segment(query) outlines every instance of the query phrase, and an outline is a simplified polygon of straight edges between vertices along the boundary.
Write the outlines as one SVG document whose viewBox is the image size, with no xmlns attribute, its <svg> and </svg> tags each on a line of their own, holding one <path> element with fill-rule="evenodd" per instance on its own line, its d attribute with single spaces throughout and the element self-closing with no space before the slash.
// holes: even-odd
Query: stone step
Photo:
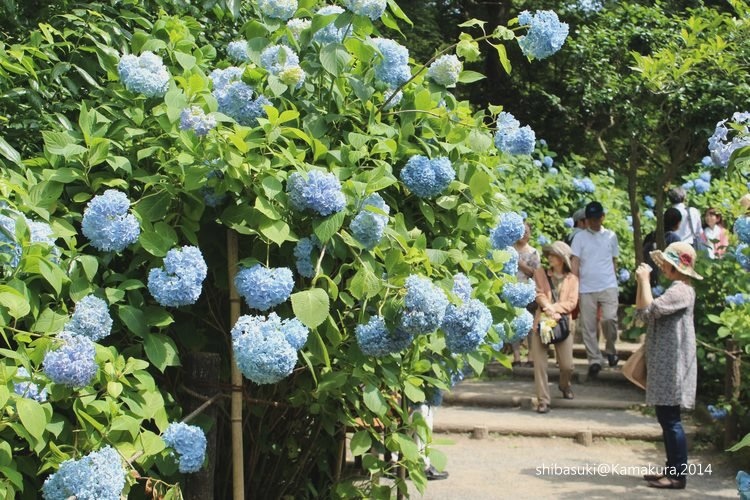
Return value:
<svg viewBox="0 0 750 500">
<path fill-rule="evenodd" d="M 641 343 L 628 342 L 621 340 L 616 343 L 617 353 L 621 361 L 627 360 L 630 356 L 633 353 L 641 347 Z M 584 343 L 573 343 L 573 354 L 574 358 L 586 358 L 586 351 Z M 606 345 L 604 342 L 600 342 L 600 348 L 603 352 Z"/>
<path fill-rule="evenodd" d="M 631 385 L 631 382 L 627 380 L 621 372 L 622 362 L 615 367 L 611 368 L 608 366 L 603 367 L 596 377 L 589 377 L 588 372 L 588 364 L 586 360 L 576 358 L 574 361 L 574 370 L 572 382 L 582 384 L 610 384 L 614 383 L 619 384 Z M 485 369 L 486 374 L 491 378 L 506 378 L 511 377 L 515 379 L 533 379 L 534 375 L 534 367 L 519 366 L 508 368 L 497 362 L 492 362 L 487 365 Z M 549 380 L 559 381 L 559 370 L 554 359 L 550 359 L 547 369 Z"/>
</svg>

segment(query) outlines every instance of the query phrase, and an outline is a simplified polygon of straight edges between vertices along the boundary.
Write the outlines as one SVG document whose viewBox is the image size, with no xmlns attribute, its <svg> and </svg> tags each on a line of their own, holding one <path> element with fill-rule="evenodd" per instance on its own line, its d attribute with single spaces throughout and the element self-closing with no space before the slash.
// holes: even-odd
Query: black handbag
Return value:
<svg viewBox="0 0 750 500">
<path fill-rule="evenodd" d="M 568 314 L 561 314 L 559 319 L 557 321 L 557 325 L 552 329 L 550 341 L 546 345 L 559 343 L 567 339 L 570 333 L 570 326 Z M 558 297 L 549 275 L 547 277 L 550 287 L 552 297 L 555 303 L 558 301 Z M 541 322 L 537 329 L 538 332 L 541 336 Z"/>
</svg>

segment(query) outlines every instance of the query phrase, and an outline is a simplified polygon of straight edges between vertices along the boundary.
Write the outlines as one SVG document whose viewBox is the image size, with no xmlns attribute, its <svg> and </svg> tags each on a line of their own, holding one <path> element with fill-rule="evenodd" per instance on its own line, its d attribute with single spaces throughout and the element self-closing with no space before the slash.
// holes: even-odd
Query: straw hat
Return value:
<svg viewBox="0 0 750 500">
<path fill-rule="evenodd" d="M 694 267 L 696 259 L 696 253 L 694 249 L 690 244 L 683 242 L 676 242 L 671 244 L 663 251 L 657 250 L 650 252 L 650 256 L 656 264 L 660 266 L 665 262 L 673 265 L 677 271 L 684 275 L 700 280 L 704 278 L 694 271 Z"/>
<path fill-rule="evenodd" d="M 571 263 L 571 259 L 572 251 L 569 245 L 562 241 L 556 241 L 549 245 L 545 245 L 542 250 L 543 254 L 553 254 L 559 256 L 563 261 L 569 270 L 572 269 Z"/>
</svg>

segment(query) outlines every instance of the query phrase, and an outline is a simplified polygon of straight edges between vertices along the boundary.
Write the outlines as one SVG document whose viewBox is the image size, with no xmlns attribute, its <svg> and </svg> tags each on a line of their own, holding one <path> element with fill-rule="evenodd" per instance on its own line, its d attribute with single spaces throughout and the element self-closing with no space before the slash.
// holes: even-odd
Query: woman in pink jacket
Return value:
<svg viewBox="0 0 750 500">
<path fill-rule="evenodd" d="M 537 268 L 534 277 L 537 291 L 536 300 L 538 307 L 535 316 L 532 332 L 529 336 L 531 355 L 534 362 L 534 374 L 535 386 L 538 403 L 537 413 L 545 413 L 549 412 L 550 398 L 548 384 L 548 345 L 543 343 L 538 328 L 542 313 L 555 320 L 559 319 L 561 314 L 568 314 L 570 331 L 575 332 L 575 326 L 570 314 L 577 306 L 579 284 L 578 279 L 571 271 L 571 248 L 563 241 L 556 241 L 543 248 L 543 255 L 547 257 L 548 265 Z M 574 370 L 573 365 L 573 337 L 571 333 L 564 341 L 554 344 L 560 372 L 559 388 L 565 399 L 573 399 L 574 395 L 571 389 L 571 381 Z M 557 302 L 553 300 L 552 291 L 553 286 L 556 292 Z"/>
<path fill-rule="evenodd" d="M 722 257 L 728 246 L 728 231 L 724 228 L 722 215 L 718 209 L 711 207 L 706 212 L 704 218 L 705 224 L 702 232 L 700 236 L 701 246 L 706 249 L 709 258 L 713 259 Z"/>
</svg>

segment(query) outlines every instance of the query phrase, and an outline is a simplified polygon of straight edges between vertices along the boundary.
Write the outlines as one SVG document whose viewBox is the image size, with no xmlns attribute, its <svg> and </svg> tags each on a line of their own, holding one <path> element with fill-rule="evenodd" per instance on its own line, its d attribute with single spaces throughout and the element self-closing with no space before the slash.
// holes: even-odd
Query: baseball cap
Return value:
<svg viewBox="0 0 750 500">
<path fill-rule="evenodd" d="M 605 214 L 603 207 L 600 203 L 596 201 L 592 201 L 586 205 L 585 210 L 585 215 L 587 219 L 590 218 L 595 219 L 599 218 Z"/>
<path fill-rule="evenodd" d="M 585 210 L 584 208 L 580 208 L 573 213 L 572 218 L 574 222 L 577 222 L 586 218 Z"/>
</svg>

